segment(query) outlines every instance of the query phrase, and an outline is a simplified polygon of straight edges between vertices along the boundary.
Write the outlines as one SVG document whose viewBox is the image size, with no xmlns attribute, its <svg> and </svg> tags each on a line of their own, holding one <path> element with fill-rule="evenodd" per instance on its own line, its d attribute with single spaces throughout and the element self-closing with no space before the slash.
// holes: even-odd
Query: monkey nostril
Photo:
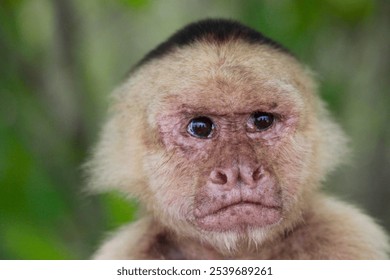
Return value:
<svg viewBox="0 0 390 280">
<path fill-rule="evenodd" d="M 260 167 L 258 168 L 253 172 L 252 177 L 255 182 L 257 182 L 262 176 L 262 172 Z"/>
<path fill-rule="evenodd" d="M 214 169 L 211 174 L 211 180 L 213 183 L 222 185 L 226 184 L 228 179 L 226 174 L 224 172 L 220 171 L 215 171 Z"/>
</svg>

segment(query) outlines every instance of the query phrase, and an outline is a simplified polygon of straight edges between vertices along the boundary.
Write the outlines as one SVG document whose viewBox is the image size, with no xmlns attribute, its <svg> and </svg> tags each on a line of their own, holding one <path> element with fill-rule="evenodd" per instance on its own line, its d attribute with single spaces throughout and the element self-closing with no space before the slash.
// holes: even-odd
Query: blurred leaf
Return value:
<svg viewBox="0 0 390 280">
<path fill-rule="evenodd" d="M 1 0 L 1 3 L 0 8 L 2 8 L 9 11 L 10 10 L 14 10 L 20 7 L 20 5 L 25 1 L 23 0 Z"/>
<path fill-rule="evenodd" d="M 3 233 L 4 237 L 5 247 L 13 259 L 24 259 L 28 260 L 35 259 L 74 259 L 75 257 L 64 245 L 62 241 L 56 237 L 55 233 L 37 227 L 28 221 L 23 222 L 25 223 L 17 222 L 8 223 L 2 226 Z"/>
<path fill-rule="evenodd" d="M 30 59 L 36 59 L 45 55 L 47 55 L 47 53 L 51 44 L 50 40 L 55 31 L 55 25 L 54 18 L 51 12 L 53 8 L 52 5 L 48 5 L 47 1 L 41 1 L 27 1 L 21 6 L 16 15 L 15 18 L 22 46 L 18 47 L 22 50 L 23 57 L 27 57 Z M 33 23 L 34 28 L 31 27 Z"/>
<path fill-rule="evenodd" d="M 60 224 L 61 220 L 70 210 L 67 206 L 61 194 L 51 181 L 48 175 L 43 171 L 46 171 L 38 167 L 40 166 L 37 162 L 32 169 L 27 179 L 26 186 L 26 190 L 27 204 L 31 218 L 39 225 L 47 226 L 55 228 Z"/>
<path fill-rule="evenodd" d="M 22 215 L 28 213 L 27 202 L 27 198 L 24 187 L 27 180 L 27 178 L 32 166 L 32 160 L 30 155 L 20 142 L 18 138 L 13 134 L 5 130 L 3 126 L 0 130 L 1 143 L 4 151 L 1 155 L 0 164 L 2 167 L 0 175 L 0 201 L 1 209 L 0 216 L 10 216 L 10 217 Z"/>
<path fill-rule="evenodd" d="M 118 1 L 132 8 L 134 8 L 138 9 L 146 7 L 148 4 L 149 6 L 149 0 L 120 0 Z"/>
<path fill-rule="evenodd" d="M 324 0 L 329 6 L 332 12 L 339 16 L 342 19 L 348 22 L 353 23 L 357 23 L 363 20 L 369 16 L 373 14 L 375 4 L 374 0 Z"/>
<path fill-rule="evenodd" d="M 17 5 L 11 5 L 9 4 L 13 1 L 7 1 L 5 5 L 1 4 L 0 7 L 0 43 L 2 43 L 2 42 L 6 43 L 10 45 L 17 46 L 17 42 L 19 41 L 19 32 L 17 24 L 15 15 L 17 11 Z M 0 44 L 0 50 L 4 47 Z"/>
<path fill-rule="evenodd" d="M 109 228 L 112 229 L 129 222 L 134 220 L 137 208 L 137 201 L 133 200 L 126 199 L 122 194 L 115 192 L 111 192 L 113 193 L 108 193 L 103 195 L 103 199 L 105 203 L 105 213 L 107 213 L 108 225 Z"/>
<path fill-rule="evenodd" d="M 345 86 L 338 84 L 333 84 L 329 82 L 321 84 L 321 94 L 324 99 L 329 106 L 331 111 L 335 114 L 340 113 L 341 111 L 342 106 L 342 102 L 341 102 L 343 98 L 342 94 L 345 90 Z"/>
</svg>

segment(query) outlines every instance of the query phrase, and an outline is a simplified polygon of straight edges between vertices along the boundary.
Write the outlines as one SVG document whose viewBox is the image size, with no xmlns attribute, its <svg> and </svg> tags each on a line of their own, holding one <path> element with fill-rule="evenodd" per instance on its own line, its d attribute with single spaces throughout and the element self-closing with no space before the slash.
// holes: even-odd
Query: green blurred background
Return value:
<svg viewBox="0 0 390 280">
<path fill-rule="evenodd" d="M 390 113 L 390 70 L 390 1 L 352 0 L 293 0 L 244 1 L 234 0 L 199 1 L 193 0 L 109 0 L 0 0 L 0 259 L 83 259 L 89 257 L 107 232 L 134 218 L 137 203 L 124 201 L 120 195 L 114 193 L 95 196 L 88 195 L 83 188 L 85 184 L 81 167 L 96 140 L 106 111 L 109 92 L 123 80 L 131 66 L 147 52 L 186 23 L 207 17 L 222 17 L 236 19 L 262 32 L 285 45 L 316 72 L 321 83 L 320 91 L 336 118 L 350 136 L 353 153 L 349 164 L 331 175 L 324 189 L 364 208 L 390 232 Z"/>
</svg>

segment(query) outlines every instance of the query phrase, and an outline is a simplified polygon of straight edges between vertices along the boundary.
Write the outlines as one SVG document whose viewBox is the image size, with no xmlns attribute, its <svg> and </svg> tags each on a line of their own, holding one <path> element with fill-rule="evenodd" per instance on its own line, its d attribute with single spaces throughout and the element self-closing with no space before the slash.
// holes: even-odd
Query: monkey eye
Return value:
<svg viewBox="0 0 390 280">
<path fill-rule="evenodd" d="M 187 126 L 187 132 L 191 135 L 198 138 L 210 138 L 213 132 L 214 128 L 214 124 L 210 118 L 204 116 L 200 116 L 192 119 L 191 120 Z"/>
<path fill-rule="evenodd" d="M 251 116 L 249 122 L 249 126 L 255 130 L 258 131 L 262 131 L 267 129 L 272 126 L 272 125 L 274 121 L 274 115 L 264 112 L 254 112 Z"/>
</svg>

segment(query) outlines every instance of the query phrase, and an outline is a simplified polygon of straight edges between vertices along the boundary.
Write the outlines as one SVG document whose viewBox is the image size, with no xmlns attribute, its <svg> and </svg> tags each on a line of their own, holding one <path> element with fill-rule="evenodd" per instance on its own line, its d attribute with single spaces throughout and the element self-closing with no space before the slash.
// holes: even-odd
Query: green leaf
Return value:
<svg viewBox="0 0 390 280">
<path fill-rule="evenodd" d="M 12 221 L 1 225 L 4 237 L 6 241 L 4 245 L 5 249 L 13 259 L 24 259 L 28 260 L 35 259 L 74 259 L 75 257 L 51 231 L 35 226 L 27 221 L 22 222 L 18 221 L 19 222 Z"/>
</svg>

